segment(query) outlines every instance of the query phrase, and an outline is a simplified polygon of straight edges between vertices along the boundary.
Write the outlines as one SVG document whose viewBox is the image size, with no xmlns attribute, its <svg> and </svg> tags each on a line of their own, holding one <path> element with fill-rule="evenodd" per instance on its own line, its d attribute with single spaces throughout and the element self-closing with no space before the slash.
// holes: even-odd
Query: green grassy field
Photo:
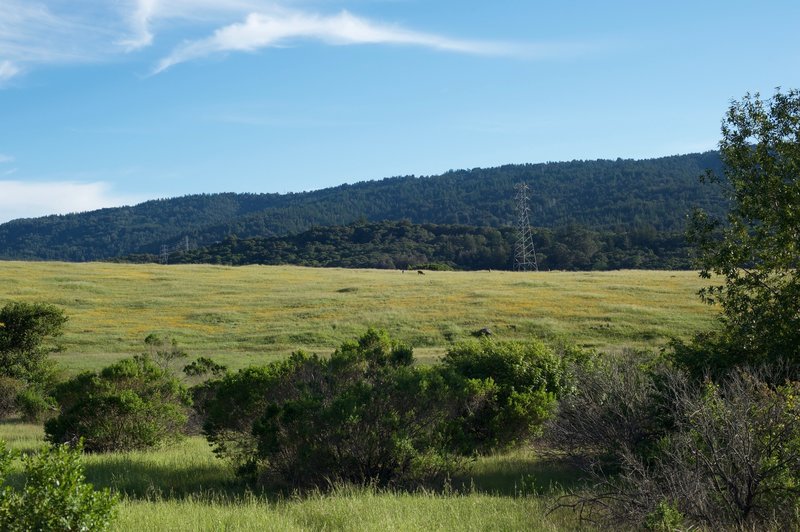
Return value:
<svg viewBox="0 0 800 532">
<path fill-rule="evenodd" d="M 671 337 L 686 338 L 711 326 L 715 311 L 697 300 L 696 293 L 703 283 L 694 272 L 623 271 L 598 273 L 428 272 L 424 275 L 394 271 L 326 269 L 291 267 L 239 267 L 0 262 L 0 305 L 10 300 L 43 301 L 61 306 L 70 317 L 56 358 L 68 373 L 100 367 L 144 350 L 143 338 L 150 333 L 170 334 L 192 355 L 208 355 L 235 368 L 273 360 L 299 348 L 326 354 L 345 340 L 357 337 L 369 326 L 379 327 L 414 346 L 418 358 L 430 361 L 473 331 L 488 326 L 500 339 L 561 339 L 611 352 L 627 348 L 657 348 Z M 577 482 L 575 473 L 562 463 L 527 450 L 479 459 L 462 478 L 453 479 L 451 493 L 402 493 L 350 488 L 292 498 L 250 493 L 236 481 L 228 464 L 214 457 L 204 439 L 194 436 L 175 446 L 150 452 L 115 453 L 85 456 L 86 477 L 98 487 L 110 487 L 122 495 L 117 530 L 574 530 L 580 523 L 569 511 L 548 512 L 560 493 Z M 0 423 L 0 436 L 13 448 L 29 453 L 44 444 L 42 427 L 14 422 Z"/>
<path fill-rule="evenodd" d="M 0 262 L 0 304 L 10 300 L 43 301 L 63 307 L 70 318 L 62 341 L 64 350 L 55 357 L 70 371 L 100 368 L 119 358 L 143 351 L 143 337 L 152 332 L 171 335 L 192 355 L 208 355 L 235 368 L 275 359 L 299 348 L 324 354 L 371 326 L 385 328 L 391 335 L 412 344 L 421 360 L 441 354 L 451 342 L 469 337 L 470 332 L 488 326 L 500 339 L 559 338 L 604 350 L 661 346 L 669 337 L 686 338 L 710 325 L 714 311 L 695 296 L 703 281 L 693 272 L 641 271 L 590 272 L 428 272 L 423 276 L 413 272 L 253 266 L 248 267 L 135 265 L 96 263 Z"/>
</svg>

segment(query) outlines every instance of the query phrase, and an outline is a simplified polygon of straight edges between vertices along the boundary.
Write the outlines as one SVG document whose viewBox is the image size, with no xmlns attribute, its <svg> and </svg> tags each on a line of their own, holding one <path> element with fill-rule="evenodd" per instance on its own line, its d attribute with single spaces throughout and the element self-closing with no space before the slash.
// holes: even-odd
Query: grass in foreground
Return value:
<svg viewBox="0 0 800 532">
<path fill-rule="evenodd" d="M 155 451 L 87 455 L 84 460 L 87 479 L 97 487 L 110 487 L 123 496 L 115 529 L 137 531 L 178 530 L 573 530 L 578 524 L 574 515 L 567 510 L 546 514 L 565 483 L 574 484 L 575 474 L 562 465 L 544 462 L 531 451 L 520 451 L 479 459 L 469 474 L 452 481 L 453 490 L 445 493 L 421 492 L 409 493 L 350 487 L 337 488 L 332 492 L 289 497 L 251 493 L 236 481 L 227 463 L 214 457 L 203 438 L 191 437 L 175 446 Z M 0 423 L 0 436 L 22 450 L 34 450 L 43 444 L 41 427 L 14 422 Z"/>
<path fill-rule="evenodd" d="M 123 502 L 117 524 L 117 530 L 146 531 L 177 530 L 335 530 L 354 531 L 417 530 L 421 531 L 438 530 L 539 530 L 543 531 L 576 530 L 578 524 L 573 514 L 565 511 L 546 514 L 551 500 L 534 497 L 506 497 L 476 493 L 463 495 L 412 494 L 402 493 L 378 493 L 373 490 L 346 488 L 327 495 L 317 494 L 305 498 L 271 503 L 254 497 L 242 499 L 235 502 L 198 500 L 143 502 L 130 500 Z"/>
<path fill-rule="evenodd" d="M 715 311 L 699 301 L 695 293 L 705 283 L 693 272 L 643 271 L 587 272 L 427 272 L 425 276 L 391 270 L 363 270 L 257 266 L 231 267 L 200 265 L 172 266 L 93 263 L 0 262 L 0 304 L 9 300 L 42 301 L 63 307 L 70 318 L 63 339 L 64 351 L 55 356 L 69 372 L 105 367 L 117 359 L 143 351 L 143 337 L 152 332 L 174 336 L 190 354 L 210 356 L 234 369 L 279 358 L 298 348 L 326 354 L 346 340 L 356 337 L 370 326 L 386 329 L 394 337 L 412 344 L 420 360 L 441 355 L 450 343 L 468 337 L 472 331 L 488 326 L 500 339 L 565 338 L 577 344 L 607 350 L 658 346 L 671 337 L 686 338 L 710 326 Z"/>
</svg>

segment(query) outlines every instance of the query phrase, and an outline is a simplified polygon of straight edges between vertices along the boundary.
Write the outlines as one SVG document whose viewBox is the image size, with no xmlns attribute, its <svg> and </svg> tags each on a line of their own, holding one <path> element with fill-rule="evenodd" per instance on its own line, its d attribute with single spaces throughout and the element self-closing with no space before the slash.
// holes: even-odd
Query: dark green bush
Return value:
<svg viewBox="0 0 800 532">
<path fill-rule="evenodd" d="M 80 461 L 80 446 L 56 445 L 24 458 L 25 485 L 20 489 L 4 486 L 5 478 L 14 455 L 6 449 L 6 443 L 0 440 L 0 530 L 12 532 L 43 531 L 101 531 L 109 528 L 114 518 L 117 499 L 109 490 L 95 491 L 91 484 L 86 483 Z"/>
<path fill-rule="evenodd" d="M 149 448 L 179 438 L 186 423 L 188 410 L 191 400 L 185 387 L 167 371 L 153 363 L 147 356 L 137 356 L 119 362 L 102 370 L 99 374 L 88 372 L 79 375 L 61 384 L 56 388 L 54 396 L 60 408 L 60 415 L 46 422 L 45 429 L 48 440 L 52 442 L 74 442 L 83 437 L 86 451 L 98 452 Z"/>
<path fill-rule="evenodd" d="M 298 353 L 288 360 L 263 368 L 244 370 L 218 383 L 217 394 L 207 405 L 208 418 L 206 433 L 219 452 L 241 458 L 250 453 L 241 471 L 256 475 L 262 482 L 290 488 L 327 487 L 338 482 L 400 486 L 436 482 L 457 466 L 458 460 L 449 453 L 445 427 L 456 410 L 457 398 L 440 372 L 432 368 L 414 367 L 411 349 L 390 339 L 384 332 L 370 330 L 357 341 L 346 342 L 326 360 Z"/>
<path fill-rule="evenodd" d="M 574 369 L 591 358 L 589 354 L 576 349 L 562 349 L 558 352 L 540 342 L 501 342 L 485 338 L 458 344 L 450 349 L 443 359 L 443 369 L 455 387 L 460 389 L 460 410 L 451 429 L 454 447 L 463 453 L 496 451 L 527 441 L 538 433 L 555 408 L 556 400 L 572 390 Z"/>
<path fill-rule="evenodd" d="M 203 410 L 206 420 L 204 432 L 218 455 L 232 459 L 241 473 L 269 484 L 292 488 L 325 487 L 338 482 L 392 486 L 435 484 L 464 464 L 464 456 L 504 448 L 526 440 L 536 433 L 553 408 L 556 398 L 572 391 L 574 370 L 591 357 L 586 353 L 571 349 L 553 350 L 537 342 L 526 344 L 485 341 L 461 344 L 450 351 L 441 365 L 423 367 L 414 365 L 412 348 L 391 340 L 385 332 L 370 330 L 357 340 L 346 342 L 327 359 L 297 352 L 288 359 L 259 368 L 249 368 L 205 384 Z"/>
<path fill-rule="evenodd" d="M 203 431 L 217 456 L 230 460 L 242 473 L 247 471 L 252 472 L 257 458 L 257 443 L 253 433 L 253 425 L 266 411 L 268 405 L 296 398 L 299 392 L 293 382 L 301 375 L 318 371 L 319 358 L 299 352 L 291 355 L 287 360 L 274 362 L 266 366 L 246 368 L 235 373 L 230 373 L 220 380 L 209 381 L 194 388 L 195 407 L 204 419 Z"/>
</svg>

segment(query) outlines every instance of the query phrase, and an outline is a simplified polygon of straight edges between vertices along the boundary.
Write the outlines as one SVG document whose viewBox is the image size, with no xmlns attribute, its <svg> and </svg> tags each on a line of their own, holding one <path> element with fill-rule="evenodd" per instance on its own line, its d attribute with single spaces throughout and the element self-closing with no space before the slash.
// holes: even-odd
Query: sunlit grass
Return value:
<svg viewBox="0 0 800 532">
<path fill-rule="evenodd" d="M 704 283 L 694 272 L 641 271 L 593 272 L 429 272 L 423 276 L 396 271 L 254 266 L 232 267 L 201 265 L 162 266 L 95 263 L 0 262 L 0 303 L 10 300 L 43 301 L 62 306 L 70 317 L 63 340 L 64 351 L 55 356 L 69 372 L 103 367 L 115 360 L 142 351 L 144 337 L 151 332 L 173 335 L 190 354 L 210 356 L 234 368 L 276 359 L 298 348 L 325 354 L 371 326 L 386 328 L 393 336 L 413 344 L 424 360 L 443 353 L 451 342 L 468 338 L 471 332 L 486 326 L 502 339 L 567 339 L 580 345 L 616 351 L 624 347 L 657 347 L 672 337 L 686 338 L 708 327 L 715 311 L 699 301 L 695 293 Z"/>
<path fill-rule="evenodd" d="M 254 497 L 246 498 L 231 502 L 224 500 L 169 500 L 150 502 L 127 500 L 121 506 L 117 529 L 135 531 L 188 530 L 241 530 L 308 531 L 324 530 L 365 531 L 407 530 L 419 531 L 440 530 L 468 531 L 489 530 L 539 530 L 544 531 L 575 530 L 578 524 L 574 515 L 567 511 L 547 513 L 552 500 L 533 497 L 506 497 L 479 493 L 447 495 L 428 493 L 382 493 L 367 489 L 343 488 L 331 494 L 317 494 L 300 499 L 271 502 Z"/>
<path fill-rule="evenodd" d="M 563 464 L 544 460 L 529 449 L 482 458 L 476 461 L 468 472 L 452 480 L 450 488 L 443 491 L 424 491 L 408 492 L 342 486 L 331 491 L 289 496 L 272 493 L 256 493 L 236 480 L 228 464 L 216 458 L 203 438 L 194 436 L 168 448 L 147 451 L 84 455 L 85 476 L 96 488 L 109 487 L 122 497 L 114 529 L 128 531 L 195 530 L 560 530 L 575 530 L 578 525 L 575 515 L 567 511 L 549 512 L 564 487 L 574 486 L 576 475 Z M 0 438 L 32 451 L 44 444 L 41 427 L 15 422 L 0 424 Z M 16 463 L 11 483 L 19 485 L 21 481 L 19 467 Z"/>
</svg>

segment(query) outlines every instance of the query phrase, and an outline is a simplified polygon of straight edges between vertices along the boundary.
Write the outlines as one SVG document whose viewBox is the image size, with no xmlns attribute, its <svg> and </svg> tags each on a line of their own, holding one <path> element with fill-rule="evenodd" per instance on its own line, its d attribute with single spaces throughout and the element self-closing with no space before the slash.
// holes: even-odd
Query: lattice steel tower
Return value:
<svg viewBox="0 0 800 532">
<path fill-rule="evenodd" d="M 514 186 L 516 191 L 515 200 L 515 205 L 517 217 L 517 237 L 515 245 L 515 261 L 514 268 L 518 271 L 538 271 L 538 265 L 529 222 L 530 214 L 528 194 L 529 188 L 527 184 L 520 183 Z"/>
</svg>

